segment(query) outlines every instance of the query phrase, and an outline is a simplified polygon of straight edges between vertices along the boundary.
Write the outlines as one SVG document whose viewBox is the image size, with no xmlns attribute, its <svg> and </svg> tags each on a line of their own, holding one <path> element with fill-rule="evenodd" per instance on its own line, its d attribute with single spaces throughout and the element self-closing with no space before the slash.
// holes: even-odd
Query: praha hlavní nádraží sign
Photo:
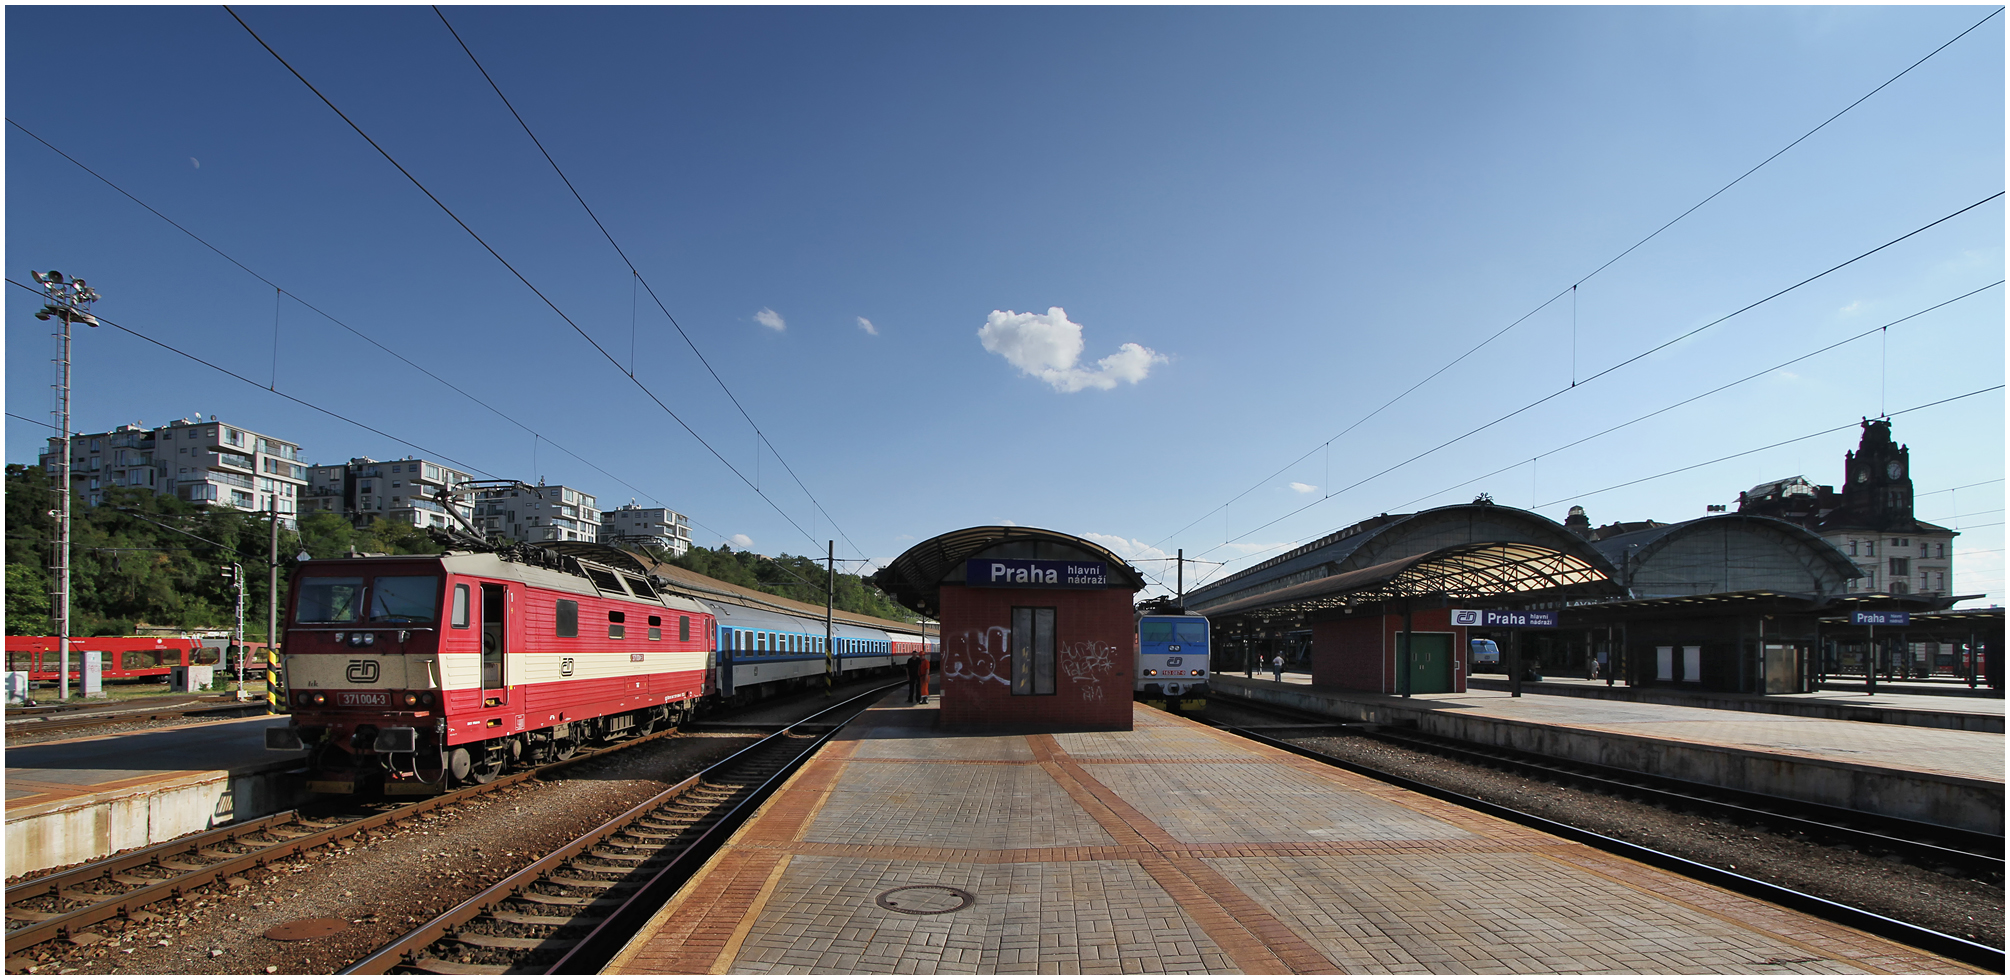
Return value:
<svg viewBox="0 0 2010 980">
<path fill-rule="evenodd" d="M 1106 588 L 1109 584 L 1107 564 L 1102 562 L 1088 561 L 998 558 L 994 559 L 967 559 L 965 585 L 977 587 L 1071 588 Z"/>
</svg>

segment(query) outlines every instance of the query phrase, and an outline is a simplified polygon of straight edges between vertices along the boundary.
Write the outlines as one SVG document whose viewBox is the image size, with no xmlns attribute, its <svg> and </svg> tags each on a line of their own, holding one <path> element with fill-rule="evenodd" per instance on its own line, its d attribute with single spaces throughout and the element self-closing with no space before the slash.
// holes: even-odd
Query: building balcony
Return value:
<svg viewBox="0 0 2010 980">
<path fill-rule="evenodd" d="M 230 472 L 212 469 L 207 474 L 192 475 L 187 479 L 191 482 L 209 482 L 247 489 L 255 489 L 255 483 L 251 478 Z"/>
</svg>

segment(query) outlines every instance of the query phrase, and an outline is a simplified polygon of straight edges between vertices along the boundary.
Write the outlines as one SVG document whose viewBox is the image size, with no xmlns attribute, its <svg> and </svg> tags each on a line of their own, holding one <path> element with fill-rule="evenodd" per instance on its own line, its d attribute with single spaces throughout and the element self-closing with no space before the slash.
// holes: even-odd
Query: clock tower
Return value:
<svg viewBox="0 0 2010 980">
<path fill-rule="evenodd" d="M 1892 442 L 1890 420 L 1864 420 L 1860 445 L 1856 451 L 1845 455 L 1845 477 L 1840 518 L 1869 527 L 1888 527 L 1911 522 L 1913 518 L 1913 491 L 1908 448 Z"/>
</svg>

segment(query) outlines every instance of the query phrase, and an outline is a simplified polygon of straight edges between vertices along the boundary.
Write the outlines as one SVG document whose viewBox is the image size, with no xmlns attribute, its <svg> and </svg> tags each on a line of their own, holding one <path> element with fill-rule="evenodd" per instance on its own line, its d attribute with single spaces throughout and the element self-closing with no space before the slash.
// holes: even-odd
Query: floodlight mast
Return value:
<svg viewBox="0 0 2010 980">
<path fill-rule="evenodd" d="M 52 616 L 59 641 L 59 699 L 66 702 L 70 695 L 69 673 L 72 618 L 70 596 L 72 506 L 70 397 L 71 325 L 74 321 L 96 327 L 99 321 L 89 313 L 89 305 L 100 297 L 81 279 L 68 280 L 57 270 L 46 273 L 30 271 L 34 279 L 42 285 L 48 302 L 35 316 L 40 320 L 59 320 L 58 382 L 55 386 L 59 453 L 54 478 L 57 505 L 55 511 L 55 539 L 52 543 Z"/>
</svg>

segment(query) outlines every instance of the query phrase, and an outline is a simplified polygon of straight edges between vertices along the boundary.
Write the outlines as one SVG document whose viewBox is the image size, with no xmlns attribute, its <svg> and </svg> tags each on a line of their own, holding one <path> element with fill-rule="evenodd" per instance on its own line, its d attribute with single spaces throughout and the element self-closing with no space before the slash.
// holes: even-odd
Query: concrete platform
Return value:
<svg viewBox="0 0 2010 980">
<path fill-rule="evenodd" d="M 1402 698 L 1292 683 L 1222 674 L 1212 679 L 1219 692 L 1346 720 L 1415 727 L 1422 732 L 1545 755 L 1995 834 L 2003 833 L 2005 742 L 2002 734 L 1714 709 L 1667 703 L 1603 700 L 1530 693 L 1515 699 L 1505 691 L 1476 690 Z"/>
<path fill-rule="evenodd" d="M 884 703 L 856 720 L 789 781 L 611 962 L 608 973 L 1563 973 L 1967 973 L 1965 966 L 1257 745 L 1139 705 L 1132 732 L 1037 735 L 945 735 L 934 729 L 935 710 Z M 974 903 L 942 914 L 907 914 L 875 902 L 891 889 L 935 885 L 964 889 Z"/>
<path fill-rule="evenodd" d="M 1541 694 L 1681 705 L 1722 710 L 1732 710 L 2004 734 L 2005 702 L 1998 692 L 1986 690 L 1972 691 L 1964 686 L 1915 684 L 1881 685 L 1879 693 L 1871 696 L 1858 685 L 1830 685 L 1817 692 L 1767 695 L 1704 692 L 1654 687 L 1634 687 L 1597 680 L 1552 677 L 1539 682 L 1523 682 L 1524 694 Z M 1469 689 L 1508 692 L 1511 682 L 1502 675 L 1478 674 L 1468 677 Z"/>
<path fill-rule="evenodd" d="M 266 815 L 296 805 L 303 797 L 302 787 L 286 773 L 302 764 L 305 755 L 264 750 L 264 729 L 287 724 L 284 717 L 260 717 L 152 729 L 142 732 L 45 742 L 5 750 L 5 870 L 9 877 L 92 860 L 243 819 Z"/>
</svg>

